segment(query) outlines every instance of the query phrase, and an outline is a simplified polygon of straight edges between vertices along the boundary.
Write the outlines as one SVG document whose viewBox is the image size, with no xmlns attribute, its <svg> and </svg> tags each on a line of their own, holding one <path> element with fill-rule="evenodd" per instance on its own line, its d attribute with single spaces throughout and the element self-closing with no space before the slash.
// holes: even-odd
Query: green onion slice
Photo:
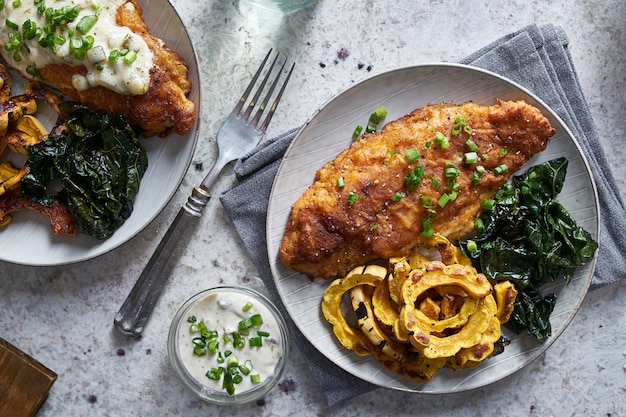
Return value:
<svg viewBox="0 0 626 417">
<path fill-rule="evenodd" d="M 421 156 L 418 150 L 414 147 L 409 149 L 405 152 L 405 154 L 409 162 L 410 163 L 411 163 L 415 162 L 421 158 Z"/>
</svg>

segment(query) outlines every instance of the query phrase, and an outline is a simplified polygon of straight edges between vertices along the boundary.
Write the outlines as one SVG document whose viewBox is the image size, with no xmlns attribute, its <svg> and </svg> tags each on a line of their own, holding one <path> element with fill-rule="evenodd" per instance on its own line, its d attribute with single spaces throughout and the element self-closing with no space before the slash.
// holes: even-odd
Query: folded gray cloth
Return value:
<svg viewBox="0 0 626 417">
<path fill-rule="evenodd" d="M 489 70 L 504 76 L 524 86 L 532 91 L 556 112 L 574 133 L 583 149 L 593 172 L 603 172 L 602 177 L 595 177 L 602 211 L 599 256 L 591 288 L 614 282 L 624 277 L 626 262 L 623 256 L 626 251 L 626 210 L 608 165 L 586 102 L 581 90 L 567 47 L 568 41 L 562 29 L 551 25 L 541 26 L 532 25 L 504 37 L 463 59 L 458 62 Z M 337 367 L 310 344 L 291 320 L 280 300 L 270 269 L 265 236 L 266 215 L 271 187 L 282 156 L 299 129 L 293 129 L 276 138 L 266 141 L 236 164 L 235 171 L 240 184 L 223 194 L 220 198 L 273 300 L 278 304 L 288 321 L 296 345 L 299 349 L 320 389 L 331 406 L 377 387 L 351 375 Z"/>
</svg>

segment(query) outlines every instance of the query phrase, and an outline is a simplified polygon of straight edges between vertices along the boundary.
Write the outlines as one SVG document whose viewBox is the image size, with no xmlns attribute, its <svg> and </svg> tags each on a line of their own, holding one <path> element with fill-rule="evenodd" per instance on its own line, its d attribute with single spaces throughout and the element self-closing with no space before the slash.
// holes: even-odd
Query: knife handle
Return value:
<svg viewBox="0 0 626 417">
<path fill-rule="evenodd" d="M 139 336 L 143 329 L 167 281 L 172 266 L 170 261 L 176 257 L 172 256 L 182 240 L 187 236 L 192 225 L 196 224 L 204 208 L 208 203 L 211 197 L 207 189 L 201 186 L 195 188 L 185 205 L 181 208 L 148 262 L 139 278 L 116 315 L 114 319 L 114 327 L 121 333 L 127 336 Z"/>
</svg>

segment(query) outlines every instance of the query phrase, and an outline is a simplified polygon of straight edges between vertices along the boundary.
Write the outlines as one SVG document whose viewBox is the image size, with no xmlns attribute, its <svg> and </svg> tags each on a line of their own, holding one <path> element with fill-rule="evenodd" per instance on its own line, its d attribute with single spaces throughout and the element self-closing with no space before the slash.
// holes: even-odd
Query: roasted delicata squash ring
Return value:
<svg viewBox="0 0 626 417">
<path fill-rule="evenodd" d="M 379 324 L 374 313 L 372 305 L 372 297 L 374 290 L 371 286 L 364 285 L 353 287 L 350 292 L 353 309 L 357 315 L 358 324 L 361 330 L 375 347 L 386 355 L 397 361 L 404 360 L 407 355 L 407 349 L 406 345 L 394 341 L 386 334 Z M 380 285 L 377 288 L 384 286 Z"/>
<path fill-rule="evenodd" d="M 399 308 L 396 302 L 392 300 L 389 287 L 389 276 L 384 281 L 374 289 L 372 299 L 372 304 L 374 315 L 379 322 L 390 329 L 395 324 L 399 314 Z"/>
<path fill-rule="evenodd" d="M 329 287 L 325 290 L 322 303 L 322 311 L 325 318 L 333 327 L 333 332 L 344 347 L 353 351 L 358 355 L 363 356 L 373 353 L 375 347 L 360 329 L 355 329 L 349 325 L 341 311 L 341 305 L 344 294 L 353 288 L 362 285 L 368 285 L 374 287 L 380 284 L 385 278 L 387 274 L 387 269 L 383 267 L 375 265 L 369 265 L 364 267 L 358 267 L 354 269 L 344 278 L 338 279 L 332 282 Z"/>
<path fill-rule="evenodd" d="M 494 285 L 494 296 L 497 307 L 497 317 L 501 324 L 508 322 L 513 311 L 516 298 L 518 292 L 513 283 L 509 281 L 501 281 Z"/>
<path fill-rule="evenodd" d="M 19 169 L 14 167 L 10 162 L 5 162 L 0 165 L 0 195 L 4 194 L 8 191 L 19 185 L 21 179 L 26 173 L 26 169 L 24 168 Z"/>
<path fill-rule="evenodd" d="M 333 326 L 333 331 L 343 345 L 362 356 L 372 353 L 384 367 L 413 381 L 428 382 L 442 368 L 461 369 L 474 367 L 489 357 L 500 352 L 493 349 L 501 338 L 501 325 L 507 321 L 512 313 L 517 292 L 513 284 L 507 281 L 499 282 L 493 286 L 483 274 L 477 273 L 470 260 L 443 236 L 435 235 L 428 244 L 439 252 L 441 260 L 430 260 L 419 252 L 405 258 L 390 258 L 387 269 L 374 265 L 364 266 L 353 269 L 345 278 L 334 281 L 325 293 L 322 307 L 325 317 Z M 357 316 L 358 328 L 349 326 L 340 309 L 342 299 L 349 290 L 352 306 Z"/>
<path fill-rule="evenodd" d="M 47 130 L 38 119 L 31 115 L 24 115 L 9 125 L 9 129 L 6 134 L 5 140 L 10 149 L 15 152 L 20 154 L 27 155 L 28 153 L 27 147 L 41 142 L 47 138 L 48 132 Z"/>
<path fill-rule="evenodd" d="M 390 272 L 388 278 L 389 295 L 394 302 L 398 304 L 402 304 L 402 285 L 408 276 L 412 268 L 407 258 L 391 258 L 389 261 L 389 266 Z"/>
<path fill-rule="evenodd" d="M 403 285 L 403 298 L 404 302 L 398 322 L 398 326 L 404 326 L 410 333 L 409 341 L 418 349 L 422 349 L 425 356 L 431 358 L 437 358 L 454 356 L 461 349 L 471 347 L 478 343 L 489 325 L 490 315 L 495 315 L 495 301 L 492 312 L 485 304 L 484 298 L 492 294 L 492 286 L 483 274 L 478 274 L 472 268 L 461 265 L 445 265 L 437 260 L 424 265 L 422 270 L 413 270 Z M 461 313 L 440 322 L 428 317 L 421 311 L 414 306 L 418 299 L 426 291 L 443 285 L 459 287 L 468 294 Z M 451 335 L 436 335 L 448 329 L 459 330 Z"/>
<path fill-rule="evenodd" d="M 426 357 L 412 348 L 409 348 L 409 355 L 405 359 L 398 361 L 377 350 L 374 354 L 381 364 L 388 369 L 394 372 L 402 375 L 411 380 L 419 382 L 427 382 L 431 381 L 435 374 L 445 366 L 447 362 L 445 358 L 431 359 Z"/>
<path fill-rule="evenodd" d="M 446 366 L 456 369 L 471 367 L 475 366 L 488 357 L 493 353 L 495 344 L 501 338 L 501 324 L 496 315 L 494 314 L 490 317 L 488 327 L 482 334 L 480 341 L 471 347 L 462 349 L 455 355 L 453 360 L 448 362 Z M 491 313 L 497 310 L 495 303 L 494 297 L 491 295 L 484 298 L 484 302 Z"/>
<path fill-rule="evenodd" d="M 435 233 L 430 239 L 428 243 L 434 248 L 438 250 L 442 259 L 440 260 L 447 265 L 458 264 L 470 267 L 472 266 L 471 261 L 468 257 L 465 257 L 459 247 L 454 246 L 449 240 L 442 235 Z"/>
</svg>

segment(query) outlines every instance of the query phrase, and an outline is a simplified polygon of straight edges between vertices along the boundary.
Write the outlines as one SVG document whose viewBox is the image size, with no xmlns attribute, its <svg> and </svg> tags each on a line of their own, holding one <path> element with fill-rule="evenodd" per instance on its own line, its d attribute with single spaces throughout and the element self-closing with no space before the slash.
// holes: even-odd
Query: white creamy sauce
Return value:
<svg viewBox="0 0 626 417">
<path fill-rule="evenodd" d="M 240 364 L 246 363 L 252 365 L 252 370 L 250 374 L 258 374 L 261 382 L 252 382 L 250 376 L 243 376 L 243 380 L 235 386 L 235 394 L 239 394 L 254 388 L 265 381 L 275 373 L 276 366 L 283 354 L 282 350 L 280 329 L 272 313 L 258 301 L 243 294 L 229 293 L 210 294 L 196 303 L 182 319 L 183 321 L 178 330 L 178 342 L 180 357 L 189 374 L 203 385 L 217 391 L 223 391 L 221 378 L 218 382 L 205 376 L 210 369 L 227 365 L 218 363 L 218 354 L 209 353 L 204 356 L 198 356 L 193 353 L 193 339 L 200 335 L 190 332 L 187 318 L 192 316 L 196 317 L 196 323 L 203 321 L 208 330 L 218 331 L 220 343 L 218 351 L 223 352 L 230 349 L 238 358 Z M 239 321 L 260 313 L 264 323 L 259 327 L 254 327 L 250 329 L 243 348 L 235 348 L 231 345 L 224 345 L 221 341 L 224 334 L 231 334 L 238 330 Z M 261 347 L 250 347 L 249 338 L 256 336 L 257 330 L 265 331 L 270 335 L 262 338 L 263 342 Z M 243 308 L 249 301 L 253 306 L 246 312 Z"/>
<path fill-rule="evenodd" d="M 48 47 L 40 47 L 39 41 L 46 36 L 46 32 L 27 40 L 23 35 L 23 24 L 29 20 L 42 29 L 47 25 L 46 18 L 38 12 L 35 0 L 5 0 L 4 6 L 0 11 L 0 22 L 3 26 L 0 32 L 0 40 L 2 44 L 0 51 L 4 59 L 24 76 L 32 79 L 32 67 L 41 68 L 54 63 L 63 63 L 75 66 L 84 66 L 87 70 L 86 76 L 75 75 L 72 80 L 73 86 L 79 91 L 92 87 L 100 86 L 124 95 L 140 95 L 147 91 L 150 80 L 150 70 L 153 66 L 153 55 L 142 37 L 133 33 L 130 29 L 116 24 L 116 11 L 126 0 L 49 0 L 45 2 L 46 7 L 56 9 L 78 6 L 81 11 L 73 21 L 64 25 L 57 25 L 55 34 L 66 40 L 61 44 L 56 45 L 56 52 Z M 83 37 L 93 37 L 93 45 L 82 58 L 77 58 L 70 48 L 70 38 L 78 39 Z M 97 15 L 97 21 L 85 34 L 81 34 L 75 29 L 83 17 Z M 115 63 L 108 59 L 112 51 L 132 51 L 130 57 L 136 55 L 132 62 L 125 62 L 124 56 L 120 56 Z M 11 33 L 18 33 L 22 38 L 22 45 L 16 50 L 7 51 L 5 46 L 11 42 Z M 18 26 L 17 30 L 6 24 L 7 20 Z M 134 7 L 130 2 L 123 7 Z"/>
</svg>

